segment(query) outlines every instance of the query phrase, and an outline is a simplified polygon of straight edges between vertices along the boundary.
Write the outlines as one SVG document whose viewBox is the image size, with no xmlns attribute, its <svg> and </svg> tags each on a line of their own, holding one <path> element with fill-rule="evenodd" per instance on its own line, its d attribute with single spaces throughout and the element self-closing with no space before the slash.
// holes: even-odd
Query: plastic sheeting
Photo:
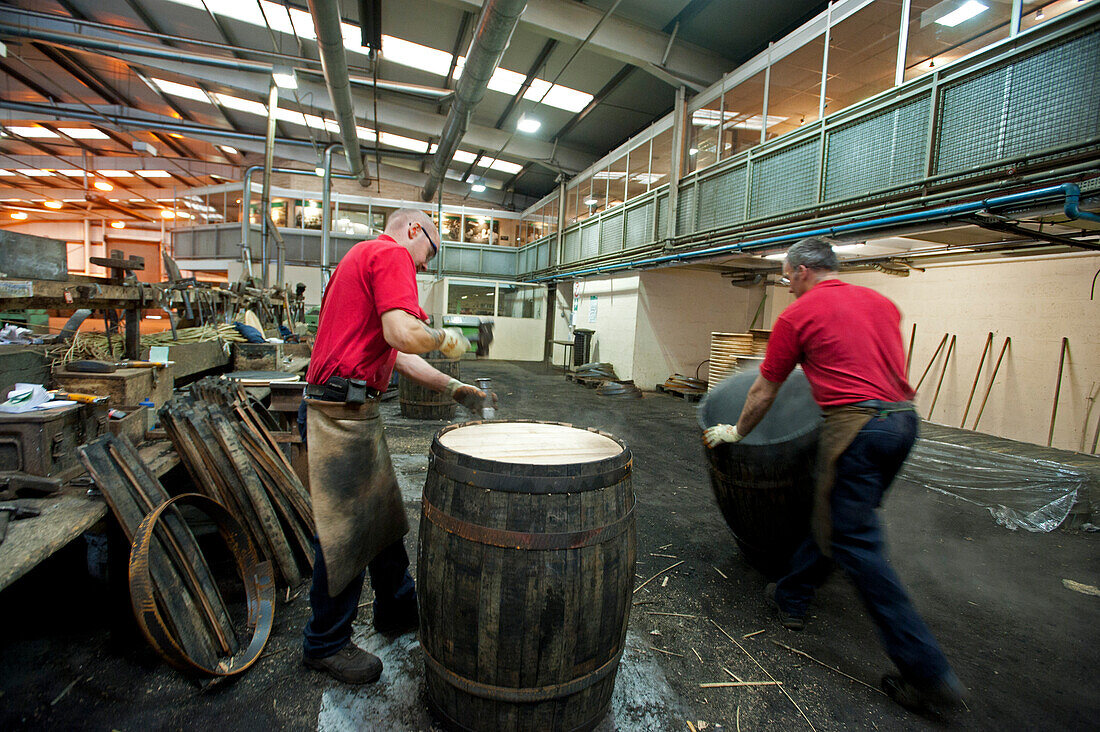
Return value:
<svg viewBox="0 0 1100 732">
<path fill-rule="evenodd" d="M 898 477 L 988 509 L 998 524 L 1014 530 L 1018 528 L 1039 532 L 1051 532 L 1065 521 L 1080 492 L 1084 493 L 1090 478 L 1087 473 L 1053 462 L 994 452 L 921 438 L 915 445 Z"/>
</svg>

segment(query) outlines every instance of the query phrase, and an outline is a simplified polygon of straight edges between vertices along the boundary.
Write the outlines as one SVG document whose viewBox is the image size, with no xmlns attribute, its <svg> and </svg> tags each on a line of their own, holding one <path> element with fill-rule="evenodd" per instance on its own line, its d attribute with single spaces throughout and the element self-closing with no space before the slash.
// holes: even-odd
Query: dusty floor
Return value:
<svg viewBox="0 0 1100 732">
<path fill-rule="evenodd" d="M 763 577 L 743 563 L 712 497 L 694 418 L 695 405 L 664 395 L 647 394 L 644 400 L 605 399 L 538 365 L 481 362 L 463 365 L 463 377 L 491 376 L 502 401 L 499 416 L 561 421 L 608 430 L 633 449 L 638 528 L 638 582 L 658 575 L 635 596 L 627 644 L 611 712 L 600 730 L 685 730 L 689 719 L 698 729 L 757 730 L 936 729 L 946 723 L 909 714 L 877 691 L 878 678 L 892 669 L 850 584 L 838 574 L 822 589 L 805 633 L 791 633 L 778 626 L 761 599 Z M 258 664 L 237 680 L 200 688 L 158 661 L 132 629 L 127 598 L 115 582 L 101 582 L 87 577 L 84 543 L 79 540 L 0 595 L 0 727 L 7 729 L 319 729 L 424 730 L 434 728 L 423 703 L 421 658 L 414 634 L 391 640 L 372 633 L 369 606 L 362 607 L 357 641 L 381 655 L 388 666 L 379 684 L 361 689 L 344 687 L 300 666 L 300 629 L 309 611 L 305 596 L 277 608 L 275 632 Z M 1100 598 L 1067 588 L 1063 580 L 1094 586 L 1100 583 L 1097 536 L 1061 531 L 1042 535 L 1002 529 L 981 508 L 900 482 L 892 488 L 883 511 L 895 566 L 972 696 L 968 708 L 946 724 L 961 729 L 1094 729 L 1100 705 L 1096 683 Z M 417 503 L 431 437 L 440 425 L 401 419 L 395 401 L 385 404 L 388 437 L 414 529 L 406 544 L 415 556 Z M 728 672 L 746 680 L 777 679 L 784 686 L 702 689 L 700 683 L 729 680 Z M 855 681 L 776 644 L 800 650 L 859 681 Z"/>
</svg>

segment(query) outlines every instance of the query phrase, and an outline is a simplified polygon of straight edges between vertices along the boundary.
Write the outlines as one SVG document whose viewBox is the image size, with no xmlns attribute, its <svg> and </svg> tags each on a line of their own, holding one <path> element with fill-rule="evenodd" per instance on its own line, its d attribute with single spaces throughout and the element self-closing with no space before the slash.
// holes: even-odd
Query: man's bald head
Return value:
<svg viewBox="0 0 1100 732">
<path fill-rule="evenodd" d="M 424 269 L 427 262 L 435 256 L 440 245 L 440 236 L 437 228 L 428 214 L 418 209 L 403 208 L 396 210 L 389 215 L 385 226 L 384 233 L 409 250 L 418 269 Z"/>
</svg>

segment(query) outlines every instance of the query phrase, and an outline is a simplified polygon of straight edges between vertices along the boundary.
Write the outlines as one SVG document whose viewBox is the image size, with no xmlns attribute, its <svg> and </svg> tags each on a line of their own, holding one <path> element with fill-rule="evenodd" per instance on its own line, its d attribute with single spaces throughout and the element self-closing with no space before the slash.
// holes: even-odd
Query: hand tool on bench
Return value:
<svg viewBox="0 0 1100 732">
<path fill-rule="evenodd" d="M 12 471 L 8 472 L 0 472 L 0 500 L 10 500 L 30 495 L 39 497 L 49 495 L 60 491 L 63 483 L 59 479 L 32 475 L 20 472 Z"/>
<path fill-rule="evenodd" d="M 79 403 L 90 404 L 104 403 L 109 400 L 109 396 L 69 392 L 62 390 L 50 390 L 49 392 L 55 399 L 64 400 L 75 401 Z"/>
<path fill-rule="evenodd" d="M 9 522 L 12 521 L 36 517 L 41 514 L 40 510 L 16 505 L 0 505 L 0 543 L 1 545 L 6 537 Z"/>
<path fill-rule="evenodd" d="M 66 371 L 81 373 L 112 373 L 119 368 L 163 368 L 170 364 L 166 362 L 142 361 L 120 361 L 114 362 L 91 360 L 79 360 L 70 362 L 65 365 Z"/>
</svg>

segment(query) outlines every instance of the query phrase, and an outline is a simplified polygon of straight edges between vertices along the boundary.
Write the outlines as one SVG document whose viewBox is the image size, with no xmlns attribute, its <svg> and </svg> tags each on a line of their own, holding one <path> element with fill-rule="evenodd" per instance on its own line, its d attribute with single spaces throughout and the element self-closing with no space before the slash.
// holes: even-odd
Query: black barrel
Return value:
<svg viewBox="0 0 1100 732">
<path fill-rule="evenodd" d="M 745 438 L 736 444 L 724 443 L 713 449 L 705 449 L 712 487 L 718 504 L 746 561 L 771 578 L 784 573 L 788 561 L 800 542 L 808 535 L 821 411 L 812 397 L 809 384 L 800 368 L 796 369 L 780 388 L 771 409 L 757 427 Z M 712 389 L 702 401 L 697 413 L 700 426 L 704 429 L 719 423 L 736 424 L 749 389 L 759 374 L 758 366 L 731 376 Z"/>
<path fill-rule="evenodd" d="M 422 505 L 417 567 L 421 644 L 425 659 L 427 700 L 433 713 L 450 729 L 496 732 L 500 730 L 540 732 L 592 730 L 607 713 L 625 640 L 635 572 L 636 544 L 630 451 L 612 435 L 556 423 L 515 420 L 469 422 L 444 428 L 433 440 Z"/>
<path fill-rule="evenodd" d="M 457 405 L 449 395 L 431 390 L 401 375 L 398 390 L 401 415 L 407 418 L 429 420 L 449 420 L 454 418 Z M 434 368 L 456 379 L 460 379 L 460 361 L 447 359 L 438 351 L 432 351 L 421 356 Z"/>
</svg>

